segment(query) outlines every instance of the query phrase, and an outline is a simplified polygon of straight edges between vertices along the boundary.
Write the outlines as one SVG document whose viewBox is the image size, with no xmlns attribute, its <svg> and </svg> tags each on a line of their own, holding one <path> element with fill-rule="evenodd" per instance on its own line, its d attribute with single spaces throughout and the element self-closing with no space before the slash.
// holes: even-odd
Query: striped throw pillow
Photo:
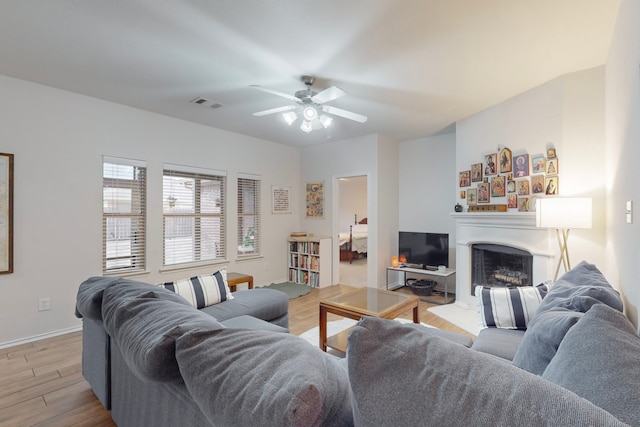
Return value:
<svg viewBox="0 0 640 427">
<path fill-rule="evenodd" d="M 534 315 L 543 298 L 549 289 L 545 283 L 536 286 L 527 286 L 511 288 L 499 287 L 490 287 L 476 286 L 475 291 L 477 306 L 482 326 L 487 327 L 493 327 L 509 329 L 526 329 L 529 321 Z"/>
<path fill-rule="evenodd" d="M 172 282 L 166 282 L 158 285 L 174 292 L 184 298 L 195 307 L 199 309 L 228 300 L 234 299 L 228 287 L 226 270 L 223 269 L 207 276 L 197 276 Z"/>
</svg>

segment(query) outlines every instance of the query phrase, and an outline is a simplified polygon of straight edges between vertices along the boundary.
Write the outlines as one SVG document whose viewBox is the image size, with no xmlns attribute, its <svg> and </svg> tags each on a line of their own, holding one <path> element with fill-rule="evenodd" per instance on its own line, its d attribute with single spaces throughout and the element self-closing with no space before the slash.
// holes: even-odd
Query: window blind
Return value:
<svg viewBox="0 0 640 427">
<path fill-rule="evenodd" d="M 103 273 L 118 273 L 143 271 L 146 267 L 146 163 L 134 160 L 113 158 L 104 156 L 103 162 Z"/>
<path fill-rule="evenodd" d="M 237 183 L 238 199 L 237 207 L 238 209 L 238 257 L 253 256 L 260 255 L 261 251 L 260 206 L 260 176 L 245 174 L 239 174 Z"/>
<path fill-rule="evenodd" d="M 163 266 L 172 266 L 188 263 L 226 259 L 225 183 L 226 177 L 224 172 L 165 164 L 163 174 Z"/>
</svg>

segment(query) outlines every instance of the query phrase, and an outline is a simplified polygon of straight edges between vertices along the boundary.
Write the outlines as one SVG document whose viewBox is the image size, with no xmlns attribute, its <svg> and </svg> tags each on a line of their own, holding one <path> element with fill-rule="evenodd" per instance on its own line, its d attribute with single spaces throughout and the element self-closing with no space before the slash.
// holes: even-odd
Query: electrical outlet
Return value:
<svg viewBox="0 0 640 427">
<path fill-rule="evenodd" d="M 38 311 L 46 311 L 51 309 L 51 298 L 47 298 L 42 298 L 38 300 Z"/>
</svg>

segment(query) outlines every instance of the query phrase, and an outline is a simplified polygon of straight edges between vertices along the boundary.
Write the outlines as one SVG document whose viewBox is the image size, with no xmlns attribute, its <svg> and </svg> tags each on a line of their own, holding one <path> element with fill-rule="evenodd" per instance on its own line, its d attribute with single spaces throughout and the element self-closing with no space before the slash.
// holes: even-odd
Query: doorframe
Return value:
<svg viewBox="0 0 640 427">
<path fill-rule="evenodd" d="M 371 177 L 369 173 L 363 172 L 360 173 L 356 172 L 354 173 L 334 175 L 332 185 L 333 200 L 332 204 L 333 208 L 332 234 L 334 242 L 333 244 L 332 279 L 332 284 L 339 284 L 340 276 L 340 257 L 338 237 L 340 225 L 339 217 L 340 211 L 340 181 L 342 178 L 361 177 L 366 177 L 367 205 L 367 213 L 368 223 L 370 223 L 371 203 L 370 191 L 371 185 Z M 368 246 L 367 250 L 367 283 L 371 283 L 371 264 L 369 258 L 370 249 Z M 374 228 L 368 227 L 368 245 L 371 240 L 371 233 Z"/>
</svg>

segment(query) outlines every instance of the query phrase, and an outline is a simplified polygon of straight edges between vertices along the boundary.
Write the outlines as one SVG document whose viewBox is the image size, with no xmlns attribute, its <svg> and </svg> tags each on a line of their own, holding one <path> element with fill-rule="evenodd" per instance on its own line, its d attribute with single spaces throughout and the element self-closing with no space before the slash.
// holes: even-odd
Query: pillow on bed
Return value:
<svg viewBox="0 0 640 427">
<path fill-rule="evenodd" d="M 368 231 L 367 226 L 368 228 L 368 224 L 357 224 L 352 227 L 352 232 L 355 233 L 365 233 Z"/>
</svg>

